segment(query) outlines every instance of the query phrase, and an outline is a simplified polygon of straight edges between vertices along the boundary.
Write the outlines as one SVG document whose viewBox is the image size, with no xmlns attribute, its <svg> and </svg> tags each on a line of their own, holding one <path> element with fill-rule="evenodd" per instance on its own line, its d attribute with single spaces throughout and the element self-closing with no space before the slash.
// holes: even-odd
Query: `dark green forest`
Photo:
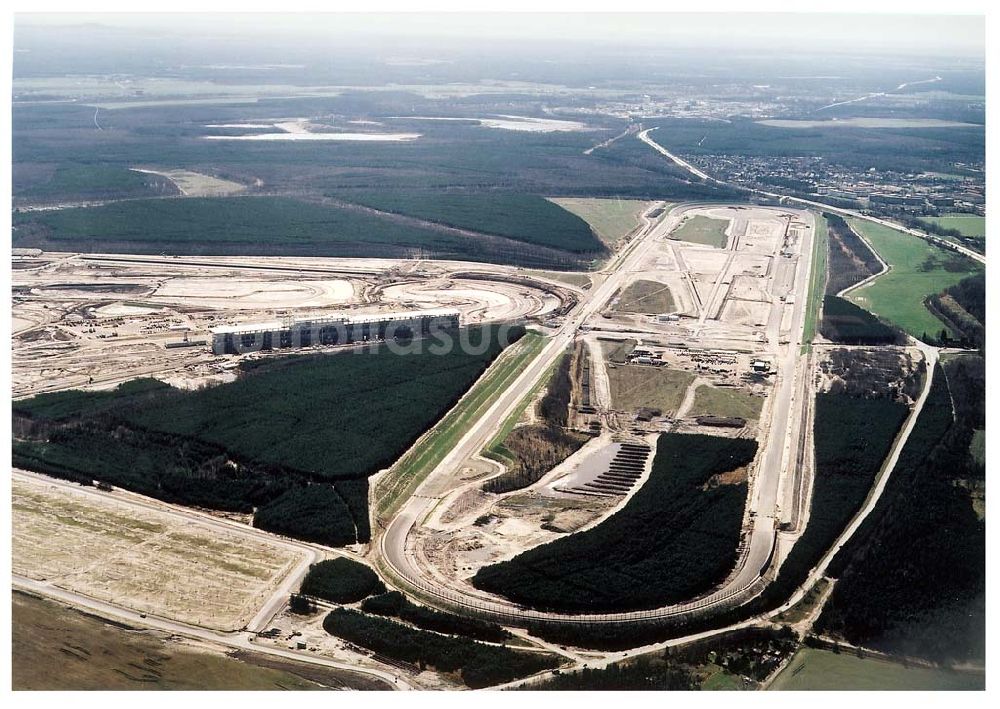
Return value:
<svg viewBox="0 0 1000 709">
<path fill-rule="evenodd" d="M 458 673 L 462 682 L 471 688 L 481 688 L 506 682 L 558 666 L 559 661 L 554 655 L 517 651 L 504 647 L 483 644 L 467 638 L 448 636 L 424 630 L 420 630 L 386 619 L 366 615 L 357 611 L 341 608 L 333 611 L 324 619 L 323 627 L 327 632 L 391 658 L 423 667 L 432 667 L 443 673 Z"/>
<path fill-rule="evenodd" d="M 939 336 L 940 344 L 973 348 L 984 348 L 986 343 L 986 285 L 985 272 L 981 272 L 966 278 L 942 292 L 928 297 L 924 303 L 934 314 L 958 334 L 957 340 L 949 337 L 946 330 Z"/>
<path fill-rule="evenodd" d="M 398 618 L 419 628 L 445 634 L 460 635 L 487 642 L 502 643 L 510 639 L 512 635 L 498 624 L 475 618 L 457 615 L 414 604 L 398 591 L 391 591 L 366 599 L 360 607 L 364 612 L 376 615 Z"/>
<path fill-rule="evenodd" d="M 747 490 L 746 482 L 720 485 L 714 477 L 750 464 L 757 450 L 756 441 L 699 435 L 661 434 L 650 478 L 620 511 L 590 530 L 573 534 L 524 552 L 510 560 L 480 569 L 472 580 L 476 588 L 497 593 L 526 606 L 563 612 L 602 612 L 654 608 L 688 598 L 717 584 L 734 566 Z"/>
<path fill-rule="evenodd" d="M 330 195 L 386 212 L 394 212 L 451 226 L 504 237 L 570 252 L 600 254 L 606 249 L 584 220 L 550 201 L 540 196 L 506 193 L 468 194 L 439 193 L 424 191 L 399 191 L 381 190 L 376 192 L 353 192 Z"/>
<path fill-rule="evenodd" d="M 985 481 L 985 468 L 974 460 L 969 449 L 974 430 L 985 427 L 985 372 L 983 358 L 967 355 L 948 359 L 937 369 L 931 392 L 878 505 L 852 540 L 836 556 L 829 573 L 839 579 L 816 628 L 866 647 L 943 662 L 983 662 L 985 655 L 985 520 L 976 513 L 972 497 Z"/>
<path fill-rule="evenodd" d="M 134 199 L 91 206 L 15 214 L 14 246 L 35 246 L 63 251 L 224 255 L 294 255 L 364 257 L 438 257 L 546 267 L 586 267 L 591 259 L 605 250 L 583 221 L 542 198 L 513 195 L 508 200 L 523 203 L 515 209 L 498 198 L 459 197 L 481 207 L 481 222 L 505 222 L 504 231 L 517 235 L 516 239 L 457 233 L 426 223 L 401 222 L 393 217 L 353 207 L 286 197 L 260 196 L 165 199 Z M 565 220 L 539 205 L 543 204 L 566 215 Z"/>
<path fill-rule="evenodd" d="M 385 592 L 385 587 L 375 572 L 365 564 L 343 557 L 338 557 L 333 559 L 321 561 L 311 566 L 300 587 L 300 593 L 336 603 L 355 603 L 371 595 Z"/>
<path fill-rule="evenodd" d="M 870 345 L 891 344 L 902 344 L 905 340 L 903 333 L 880 320 L 874 315 L 843 298 L 830 295 L 825 295 L 823 302 L 822 320 L 820 326 L 820 331 L 823 337 L 840 344 Z"/>
<path fill-rule="evenodd" d="M 469 355 L 457 348 L 443 355 L 422 350 L 398 355 L 385 346 L 337 353 L 266 358 L 241 367 L 237 382 L 186 392 L 149 380 L 128 383 L 111 392 L 64 392 L 43 395 L 13 403 L 13 461 L 16 466 L 87 484 L 97 480 L 171 502 L 253 514 L 256 527 L 334 546 L 370 540 L 367 476 L 390 464 L 449 409 L 504 348 L 496 328 L 470 328 L 470 343 L 488 342 L 482 353 Z M 515 328 L 508 339 L 515 342 L 523 333 L 523 328 Z"/>
</svg>

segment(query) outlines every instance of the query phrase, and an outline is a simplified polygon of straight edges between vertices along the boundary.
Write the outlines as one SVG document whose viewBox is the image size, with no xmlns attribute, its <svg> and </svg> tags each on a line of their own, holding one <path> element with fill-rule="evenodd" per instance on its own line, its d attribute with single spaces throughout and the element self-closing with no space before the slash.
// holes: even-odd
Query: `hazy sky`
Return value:
<svg viewBox="0 0 1000 709">
<path fill-rule="evenodd" d="M 189 33 L 262 34 L 292 36 L 350 36 L 451 37 L 461 38 L 601 41 L 614 44 L 674 44 L 688 46 L 730 46 L 735 49 L 758 47 L 852 51 L 941 53 L 983 56 L 986 24 L 982 16 L 784 13 L 780 14 L 759 13 L 567 14 L 543 13 L 519 14 L 484 13 L 452 14 L 421 13 L 405 14 L 281 14 L 263 13 L 229 14 L 208 13 L 200 14 L 65 14 L 17 14 L 16 25 L 96 23 L 135 29 L 148 28 Z"/>
</svg>

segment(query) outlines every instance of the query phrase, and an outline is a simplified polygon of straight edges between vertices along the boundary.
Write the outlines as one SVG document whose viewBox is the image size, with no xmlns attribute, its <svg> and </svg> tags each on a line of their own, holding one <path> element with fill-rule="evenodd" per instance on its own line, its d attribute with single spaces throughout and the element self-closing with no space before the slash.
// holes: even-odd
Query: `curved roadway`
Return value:
<svg viewBox="0 0 1000 709">
<path fill-rule="evenodd" d="M 792 332 L 798 335 L 790 342 L 779 346 L 778 371 L 771 407 L 773 417 L 758 463 L 749 502 L 751 531 L 741 562 L 729 580 L 714 592 L 692 601 L 652 610 L 592 615 L 569 615 L 532 610 L 467 588 L 445 589 L 418 566 L 407 547 L 409 535 L 432 511 L 443 493 L 448 491 L 462 462 L 478 454 L 486 446 L 496 429 L 571 342 L 581 325 L 614 295 L 631 271 L 639 270 L 650 248 L 677 225 L 691 205 L 675 207 L 659 224 L 650 222 L 622 256 L 614 261 L 607 279 L 591 293 L 545 347 L 465 435 L 459 443 L 429 475 L 389 524 L 377 544 L 382 569 L 396 582 L 433 605 L 442 605 L 516 624 L 531 622 L 623 624 L 700 613 L 712 607 L 730 606 L 755 596 L 765 586 L 763 575 L 769 565 L 775 547 L 778 491 L 781 474 L 788 460 L 794 460 L 788 449 L 790 423 L 800 419 L 791 410 L 803 402 L 794 400 L 795 383 L 807 299 L 803 290 L 807 287 L 811 266 L 812 234 L 800 244 L 801 262 L 796 274 L 797 291 L 801 291 L 793 310 Z"/>
<path fill-rule="evenodd" d="M 776 199 L 784 200 L 871 222 L 924 239 L 943 247 L 960 253 L 982 264 L 986 264 L 986 257 L 966 247 L 914 229 L 900 225 L 889 220 L 865 214 L 855 210 L 847 209 L 808 199 L 737 185 L 712 177 L 670 151 L 650 138 L 648 134 L 657 128 L 642 130 L 636 137 L 676 164 L 700 179 L 732 189 L 736 189 Z"/>
</svg>

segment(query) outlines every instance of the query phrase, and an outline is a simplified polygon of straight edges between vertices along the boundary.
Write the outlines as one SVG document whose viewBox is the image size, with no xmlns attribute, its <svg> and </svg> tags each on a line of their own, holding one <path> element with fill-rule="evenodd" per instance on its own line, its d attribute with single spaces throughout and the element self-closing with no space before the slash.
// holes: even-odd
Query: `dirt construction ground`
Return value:
<svg viewBox="0 0 1000 709">
<path fill-rule="evenodd" d="M 580 286 L 556 280 L 545 274 L 527 275 L 511 267 L 445 262 L 366 259 L 115 256 L 29 253 L 15 255 L 13 285 L 13 392 L 15 397 L 70 388 L 108 388 L 128 379 L 153 375 L 179 386 L 193 387 L 225 380 L 235 363 L 231 357 L 215 357 L 209 349 L 212 327 L 289 318 L 445 308 L 459 309 L 464 324 L 531 318 L 550 322 L 582 292 Z"/>
<path fill-rule="evenodd" d="M 12 573 L 141 612 L 147 612 L 178 621 L 224 631 L 240 629 L 248 623 L 282 579 L 302 561 L 304 554 L 282 545 L 263 542 L 248 535 L 205 526 L 194 521 L 140 507 L 123 500 L 112 499 L 18 475 L 12 480 Z"/>
</svg>

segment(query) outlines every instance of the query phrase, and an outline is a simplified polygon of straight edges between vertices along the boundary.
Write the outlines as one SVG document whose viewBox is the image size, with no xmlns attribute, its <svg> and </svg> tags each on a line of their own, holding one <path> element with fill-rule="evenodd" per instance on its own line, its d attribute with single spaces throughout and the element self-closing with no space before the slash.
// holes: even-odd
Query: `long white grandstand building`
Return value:
<svg viewBox="0 0 1000 709">
<path fill-rule="evenodd" d="M 434 330 L 454 329 L 460 326 L 460 314 L 458 310 L 446 309 L 352 315 L 334 314 L 266 322 L 246 323 L 212 328 L 212 353 L 217 354 L 235 354 L 280 349 L 336 345 L 360 342 L 423 336 Z"/>
</svg>

